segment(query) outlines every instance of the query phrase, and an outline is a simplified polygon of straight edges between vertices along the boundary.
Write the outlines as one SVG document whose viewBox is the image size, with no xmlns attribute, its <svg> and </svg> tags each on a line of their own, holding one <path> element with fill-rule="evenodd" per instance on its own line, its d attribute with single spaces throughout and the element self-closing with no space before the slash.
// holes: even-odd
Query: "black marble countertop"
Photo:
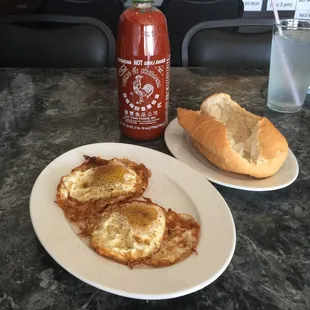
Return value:
<svg viewBox="0 0 310 310">
<path fill-rule="evenodd" d="M 198 108 L 204 97 L 215 92 L 227 92 L 239 103 L 254 113 L 269 117 L 286 137 L 299 162 L 300 172 L 297 181 L 285 189 L 269 192 L 249 192 L 216 186 L 231 208 L 237 231 L 237 244 L 233 259 L 226 271 L 212 284 L 200 291 L 177 299 L 158 301 L 141 301 L 120 297 L 101 291 L 82 282 L 60 267 L 41 246 L 32 227 L 29 214 L 29 196 L 34 182 L 46 165 L 61 154 L 80 145 L 99 142 L 115 142 L 136 143 L 121 136 L 118 129 L 115 70 L 54 70 L 14 69 L 0 70 L 0 267 L 0 309 L 102 309 L 106 310 L 119 309 L 159 309 L 229 309 L 282 309 L 310 309 L 310 157 L 310 103 L 309 98 L 301 112 L 290 115 L 273 112 L 266 108 L 267 75 L 260 70 L 245 72 L 229 72 L 199 69 L 172 68 L 171 75 L 170 119 L 176 116 L 176 107 Z M 162 138 L 155 141 L 139 144 L 170 154 Z"/>
</svg>

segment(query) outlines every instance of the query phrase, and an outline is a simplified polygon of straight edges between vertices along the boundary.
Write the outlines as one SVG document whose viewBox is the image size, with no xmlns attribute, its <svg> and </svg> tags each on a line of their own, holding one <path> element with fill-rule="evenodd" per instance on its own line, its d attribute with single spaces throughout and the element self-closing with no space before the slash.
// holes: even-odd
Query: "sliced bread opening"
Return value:
<svg viewBox="0 0 310 310">
<path fill-rule="evenodd" d="M 201 113 L 207 115 L 213 116 L 215 118 L 227 128 L 227 138 L 232 149 L 241 156 L 251 162 L 256 162 L 260 155 L 258 139 L 258 133 L 260 117 L 252 114 L 243 109 L 226 94 L 215 94 L 205 100 L 201 106 Z"/>
</svg>

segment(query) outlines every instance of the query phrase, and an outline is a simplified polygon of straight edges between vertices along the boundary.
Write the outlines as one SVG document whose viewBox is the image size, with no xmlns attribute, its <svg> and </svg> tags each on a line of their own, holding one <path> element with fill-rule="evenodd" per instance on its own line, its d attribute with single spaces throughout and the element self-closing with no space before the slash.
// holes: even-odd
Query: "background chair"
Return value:
<svg viewBox="0 0 310 310">
<path fill-rule="evenodd" d="M 124 10 L 124 5 L 122 0 L 43 0 L 39 12 L 45 14 L 54 14 L 91 17 L 95 18 L 105 23 L 109 27 L 113 34 L 116 39 L 117 29 L 120 15 Z"/>
<path fill-rule="evenodd" d="M 0 18 L 0 37 L 2 44 L 0 50 L 0 67 L 50 67 L 59 68 L 106 67 L 114 66 L 115 50 L 115 42 L 112 34 L 108 27 L 103 23 L 95 19 L 86 17 L 78 17 L 55 15 L 21 15 L 9 16 Z"/>
<path fill-rule="evenodd" d="M 182 41 L 186 33 L 195 25 L 201 22 L 215 20 L 222 20 L 241 17 L 243 13 L 243 0 L 164 0 L 160 8 L 165 15 L 167 20 L 171 50 L 171 66 L 181 66 L 181 49 Z"/>
<path fill-rule="evenodd" d="M 232 20 L 227 20 L 207 22 L 200 23 L 187 32 L 182 43 L 182 66 L 194 66 L 231 67 L 250 67 L 254 68 L 261 67 L 269 67 L 272 35 L 272 30 L 273 20 L 257 19 L 236 19 Z M 240 33 L 236 27 L 248 27 L 267 27 L 268 31 L 257 33 Z M 224 30 L 228 27 L 234 27 L 235 29 L 232 33 Z"/>
</svg>

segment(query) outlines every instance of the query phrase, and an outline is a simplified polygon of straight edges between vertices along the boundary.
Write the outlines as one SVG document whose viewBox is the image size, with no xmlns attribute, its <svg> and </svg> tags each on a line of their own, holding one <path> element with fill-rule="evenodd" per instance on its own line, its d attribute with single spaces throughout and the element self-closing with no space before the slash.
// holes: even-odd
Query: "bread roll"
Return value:
<svg viewBox="0 0 310 310">
<path fill-rule="evenodd" d="M 209 161 L 221 169 L 228 171 L 251 176 L 257 178 L 263 178 L 268 177 L 276 173 L 285 161 L 288 151 L 288 144 L 284 137 L 267 118 L 258 116 L 251 113 L 242 108 L 226 94 L 220 93 L 209 97 L 202 103 L 200 111 L 193 111 L 180 108 L 177 109 L 179 123 L 190 135 L 195 146 Z"/>
</svg>

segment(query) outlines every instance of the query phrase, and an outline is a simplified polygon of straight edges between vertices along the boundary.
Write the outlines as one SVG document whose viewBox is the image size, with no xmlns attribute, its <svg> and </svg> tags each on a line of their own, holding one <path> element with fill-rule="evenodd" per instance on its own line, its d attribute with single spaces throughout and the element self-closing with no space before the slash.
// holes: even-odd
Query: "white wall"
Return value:
<svg viewBox="0 0 310 310">
<path fill-rule="evenodd" d="M 279 12 L 280 11 L 295 11 L 296 9 L 295 17 L 298 18 L 309 18 L 310 20 L 310 0 L 274 0 L 277 4 Z M 247 11 L 261 11 L 263 7 L 263 0 L 243 0 L 244 4 L 244 10 Z M 271 0 L 267 0 L 267 11 L 271 11 L 272 9 L 271 4 Z M 164 0 L 155 0 L 154 2 L 156 6 L 160 6 L 163 1 Z M 132 0 L 127 0 L 125 4 L 126 7 L 131 5 L 132 4 Z"/>
</svg>

